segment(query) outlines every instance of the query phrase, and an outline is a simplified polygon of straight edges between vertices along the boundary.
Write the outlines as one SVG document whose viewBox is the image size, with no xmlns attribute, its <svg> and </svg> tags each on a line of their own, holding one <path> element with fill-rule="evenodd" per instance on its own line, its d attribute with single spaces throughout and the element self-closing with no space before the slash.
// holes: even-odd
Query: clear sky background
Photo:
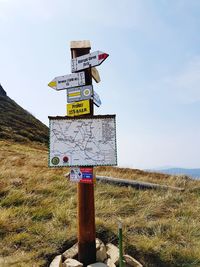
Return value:
<svg viewBox="0 0 200 267">
<path fill-rule="evenodd" d="M 66 95 L 65 91 L 58 92 L 46 86 L 54 77 L 70 73 L 70 40 L 90 40 L 92 47 L 91 51 L 101 50 L 109 54 L 109 58 L 98 68 L 102 81 L 98 84 L 94 83 L 94 88 L 100 96 L 102 103 L 101 107 L 95 109 L 95 114 L 117 114 L 117 130 L 118 160 L 119 166 L 135 168 L 155 168 L 163 166 L 192 167 L 200 167 L 200 0 L 98 0 L 0 0 L 0 82 L 11 98 L 43 122 L 48 125 L 48 115 L 66 115 Z"/>
</svg>

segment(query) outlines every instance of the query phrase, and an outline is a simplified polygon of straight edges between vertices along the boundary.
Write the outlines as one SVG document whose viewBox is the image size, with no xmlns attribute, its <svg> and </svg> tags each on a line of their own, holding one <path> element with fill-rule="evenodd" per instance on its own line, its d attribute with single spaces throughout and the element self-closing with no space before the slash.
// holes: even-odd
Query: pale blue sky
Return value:
<svg viewBox="0 0 200 267">
<path fill-rule="evenodd" d="M 136 168 L 154 168 L 167 165 L 182 167 L 200 167 L 200 86 L 200 1 L 196 0 L 109 0 L 96 1 L 92 0 L 78 1 L 64 0 L 0 0 L 0 82 L 10 97 L 46 124 L 48 124 L 48 115 L 65 115 L 66 96 L 64 91 L 58 93 L 46 85 L 55 77 L 70 73 L 70 40 L 91 40 L 92 51 L 101 50 L 111 55 L 98 69 L 102 80 L 98 85 L 94 81 L 94 86 L 102 101 L 102 106 L 95 110 L 95 114 L 117 114 L 117 124 L 118 162 L 120 166 Z"/>
</svg>

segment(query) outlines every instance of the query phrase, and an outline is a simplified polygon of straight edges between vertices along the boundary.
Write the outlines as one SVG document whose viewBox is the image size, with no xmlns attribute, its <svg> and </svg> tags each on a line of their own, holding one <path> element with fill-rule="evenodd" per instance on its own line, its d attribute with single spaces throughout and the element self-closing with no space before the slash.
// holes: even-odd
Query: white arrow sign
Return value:
<svg viewBox="0 0 200 267">
<path fill-rule="evenodd" d="M 109 55 L 105 53 L 100 51 L 98 51 L 78 57 L 71 60 L 71 69 L 72 73 L 85 69 L 89 68 L 90 67 L 94 67 L 100 65 Z"/>
<path fill-rule="evenodd" d="M 101 103 L 101 101 L 99 96 L 94 90 L 93 96 L 93 100 L 94 104 L 98 107 L 100 107 Z"/>
<path fill-rule="evenodd" d="M 54 89 L 57 90 L 62 90 L 71 88 L 80 86 L 85 85 L 85 74 L 84 72 L 81 72 L 77 73 L 73 73 L 68 75 L 56 77 L 47 85 Z"/>
<path fill-rule="evenodd" d="M 90 99 L 93 93 L 93 86 L 91 85 L 86 85 L 88 86 L 84 86 L 72 88 L 67 90 L 67 102 L 70 103 L 79 101 L 84 100 Z"/>
</svg>

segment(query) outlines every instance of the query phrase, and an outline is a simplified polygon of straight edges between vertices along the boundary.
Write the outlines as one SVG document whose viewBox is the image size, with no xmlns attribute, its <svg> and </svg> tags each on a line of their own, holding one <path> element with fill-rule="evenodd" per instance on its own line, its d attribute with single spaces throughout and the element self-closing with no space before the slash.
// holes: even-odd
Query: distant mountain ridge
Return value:
<svg viewBox="0 0 200 267">
<path fill-rule="evenodd" d="M 18 142 L 24 142 L 33 141 L 43 143 L 48 143 L 48 127 L 45 125 L 31 114 L 16 103 L 15 101 L 8 97 L 6 92 L 0 84 L 0 140 L 12 140 Z"/>
<path fill-rule="evenodd" d="M 169 168 L 163 169 L 157 170 L 159 169 L 154 170 L 150 170 L 152 171 L 166 174 L 175 175 L 184 175 L 194 178 L 200 179 L 200 168 L 195 168 L 191 169 L 185 168 L 180 168 L 174 167 L 176 168 Z"/>
</svg>

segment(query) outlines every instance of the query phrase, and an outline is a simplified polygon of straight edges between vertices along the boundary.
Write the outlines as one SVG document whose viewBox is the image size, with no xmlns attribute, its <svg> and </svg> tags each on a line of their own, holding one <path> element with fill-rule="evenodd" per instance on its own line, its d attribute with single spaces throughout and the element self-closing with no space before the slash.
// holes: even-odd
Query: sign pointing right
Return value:
<svg viewBox="0 0 200 267">
<path fill-rule="evenodd" d="M 71 69 L 72 73 L 85 69 L 92 67 L 98 66 L 98 65 L 102 64 L 105 59 L 109 56 L 108 54 L 100 51 L 97 51 L 95 52 L 81 56 L 75 58 L 71 60 Z"/>
</svg>

